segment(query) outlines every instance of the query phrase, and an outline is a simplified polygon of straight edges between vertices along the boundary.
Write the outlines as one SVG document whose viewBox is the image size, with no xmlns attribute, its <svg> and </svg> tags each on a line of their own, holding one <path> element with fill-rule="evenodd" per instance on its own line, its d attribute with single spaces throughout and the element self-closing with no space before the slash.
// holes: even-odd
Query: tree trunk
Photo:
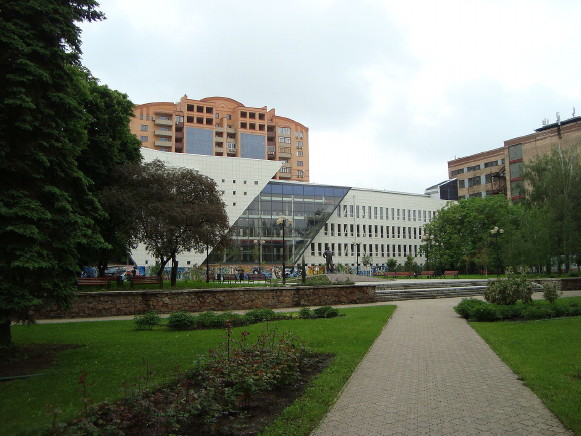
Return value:
<svg viewBox="0 0 581 436">
<path fill-rule="evenodd" d="M 163 277 L 163 274 L 166 264 L 169 262 L 170 258 L 164 259 L 165 258 L 161 258 L 160 261 L 160 267 L 157 273 L 157 276 L 161 278 Z"/>
<path fill-rule="evenodd" d="M 172 287 L 176 287 L 177 277 L 178 262 L 175 257 L 175 256 L 176 255 L 172 256 L 172 262 L 171 277 L 171 281 L 170 286 Z"/>
<path fill-rule="evenodd" d="M 8 321 L 4 321 L 0 322 L 0 347 L 4 346 L 8 346 L 12 345 L 11 326 L 11 320 L 6 320 Z"/>
</svg>

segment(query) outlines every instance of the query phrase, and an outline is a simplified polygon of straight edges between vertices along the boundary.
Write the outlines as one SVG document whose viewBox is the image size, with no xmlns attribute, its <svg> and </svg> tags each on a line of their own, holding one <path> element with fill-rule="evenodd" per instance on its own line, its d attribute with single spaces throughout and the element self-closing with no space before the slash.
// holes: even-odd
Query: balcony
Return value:
<svg viewBox="0 0 581 436">
<path fill-rule="evenodd" d="M 182 132 L 176 132 L 175 135 L 176 143 L 179 140 L 183 140 L 184 136 L 184 133 Z"/>
<path fill-rule="evenodd" d="M 279 150 L 278 156 L 279 158 L 288 159 L 292 158 L 292 153 L 289 151 L 283 151 Z"/>
<path fill-rule="evenodd" d="M 166 126 L 172 126 L 173 124 L 172 120 L 161 119 L 158 117 L 157 116 L 154 122 L 155 125 Z"/>
<path fill-rule="evenodd" d="M 226 128 L 226 132 L 229 133 L 236 133 L 236 129 L 231 127 L 227 127 L 229 128 Z"/>
<path fill-rule="evenodd" d="M 175 151 L 178 152 L 183 152 L 184 148 L 184 143 L 182 142 L 176 142 L 175 145 Z"/>
<path fill-rule="evenodd" d="M 288 179 L 292 178 L 292 176 L 290 172 L 286 173 L 279 172 L 278 175 L 280 179 Z"/>
<path fill-rule="evenodd" d="M 223 132 L 224 130 L 224 128 L 222 127 L 215 127 L 215 131 L 218 132 Z"/>
<path fill-rule="evenodd" d="M 154 132 L 156 136 L 172 137 L 173 136 L 173 132 L 170 130 L 155 130 Z"/>
<path fill-rule="evenodd" d="M 173 144 L 171 141 L 155 141 L 154 144 L 155 146 L 160 147 L 172 148 Z"/>
<path fill-rule="evenodd" d="M 276 133 L 273 131 L 268 131 L 267 134 L 267 138 L 274 138 L 276 137 Z"/>
<path fill-rule="evenodd" d="M 215 148 L 219 150 L 223 150 L 223 148 L 224 144 L 222 143 L 220 143 L 216 142 L 215 144 Z"/>
<path fill-rule="evenodd" d="M 216 142 L 224 142 L 224 138 L 223 137 L 215 136 L 215 138 L 214 138 Z"/>
</svg>

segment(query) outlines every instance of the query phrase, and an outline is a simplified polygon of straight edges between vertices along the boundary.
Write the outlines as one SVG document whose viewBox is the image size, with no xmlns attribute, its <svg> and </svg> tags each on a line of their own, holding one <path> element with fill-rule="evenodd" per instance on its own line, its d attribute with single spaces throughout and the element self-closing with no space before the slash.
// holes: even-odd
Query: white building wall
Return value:
<svg viewBox="0 0 581 436">
<path fill-rule="evenodd" d="M 424 225 L 429 222 L 437 211 L 446 205 L 447 201 L 434 198 L 428 195 L 369 190 L 352 188 L 320 232 L 314 239 L 303 255 L 308 265 L 325 265 L 325 260 L 322 255 L 326 248 L 333 252 L 333 263 L 347 265 L 355 267 L 357 262 L 356 244 L 360 244 L 359 264 L 362 269 L 362 256 L 371 255 L 373 265 L 383 265 L 392 257 L 401 265 L 410 253 L 418 264 L 425 264 L 425 257 L 419 255 Z"/>
<path fill-rule="evenodd" d="M 158 159 L 170 166 L 188 168 L 196 170 L 201 174 L 211 178 L 215 181 L 224 201 L 230 225 L 233 224 L 281 167 L 282 162 L 276 161 L 229 157 L 229 158 L 181 153 L 175 153 L 163 152 L 142 147 L 141 150 L 145 163 Z M 132 257 L 138 266 L 148 266 L 155 265 L 156 260 L 147 252 L 144 245 L 140 244 L 137 248 L 132 251 Z M 206 253 L 189 252 L 177 256 L 180 266 L 186 267 L 196 264 L 201 264 L 206 258 Z"/>
</svg>

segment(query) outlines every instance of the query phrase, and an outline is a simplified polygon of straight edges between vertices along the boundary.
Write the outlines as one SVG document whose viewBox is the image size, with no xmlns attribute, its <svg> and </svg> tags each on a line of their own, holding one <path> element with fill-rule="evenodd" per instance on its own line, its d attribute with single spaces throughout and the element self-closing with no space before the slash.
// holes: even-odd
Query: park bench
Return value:
<svg viewBox="0 0 581 436">
<path fill-rule="evenodd" d="M 248 278 L 248 282 L 261 281 L 265 281 L 271 282 L 271 278 L 262 273 L 256 273 L 252 274 L 248 274 L 247 276 Z"/>
<path fill-rule="evenodd" d="M 411 278 L 413 275 L 413 273 L 411 272 L 396 272 L 394 277 L 402 277 Z"/>
<path fill-rule="evenodd" d="M 449 277 L 458 278 L 459 271 L 445 271 L 443 274 L 444 277 Z"/>
<path fill-rule="evenodd" d="M 86 286 L 104 286 L 111 287 L 112 277 L 109 276 L 105 277 L 77 277 L 77 287 Z"/>
<path fill-rule="evenodd" d="M 163 288 L 163 280 L 161 277 L 155 276 L 132 276 L 127 279 L 130 281 L 130 286 L 132 287 L 135 285 L 146 285 L 153 284 L 160 285 L 161 288 Z"/>
<path fill-rule="evenodd" d="M 240 280 L 238 274 L 223 274 L 222 277 L 222 281 L 225 282 L 231 283 L 233 280 L 235 284 L 237 282 Z"/>
<path fill-rule="evenodd" d="M 433 278 L 435 274 L 435 271 L 423 271 L 417 276 L 421 278 L 422 277 Z"/>
</svg>

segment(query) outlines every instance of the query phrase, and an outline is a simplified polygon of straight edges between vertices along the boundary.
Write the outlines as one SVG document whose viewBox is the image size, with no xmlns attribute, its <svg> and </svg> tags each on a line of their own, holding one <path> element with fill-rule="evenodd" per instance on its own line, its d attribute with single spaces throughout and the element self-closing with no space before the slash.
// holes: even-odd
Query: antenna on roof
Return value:
<svg viewBox="0 0 581 436">
<path fill-rule="evenodd" d="M 575 107 L 573 107 L 573 110 L 572 117 L 575 117 Z"/>
</svg>

